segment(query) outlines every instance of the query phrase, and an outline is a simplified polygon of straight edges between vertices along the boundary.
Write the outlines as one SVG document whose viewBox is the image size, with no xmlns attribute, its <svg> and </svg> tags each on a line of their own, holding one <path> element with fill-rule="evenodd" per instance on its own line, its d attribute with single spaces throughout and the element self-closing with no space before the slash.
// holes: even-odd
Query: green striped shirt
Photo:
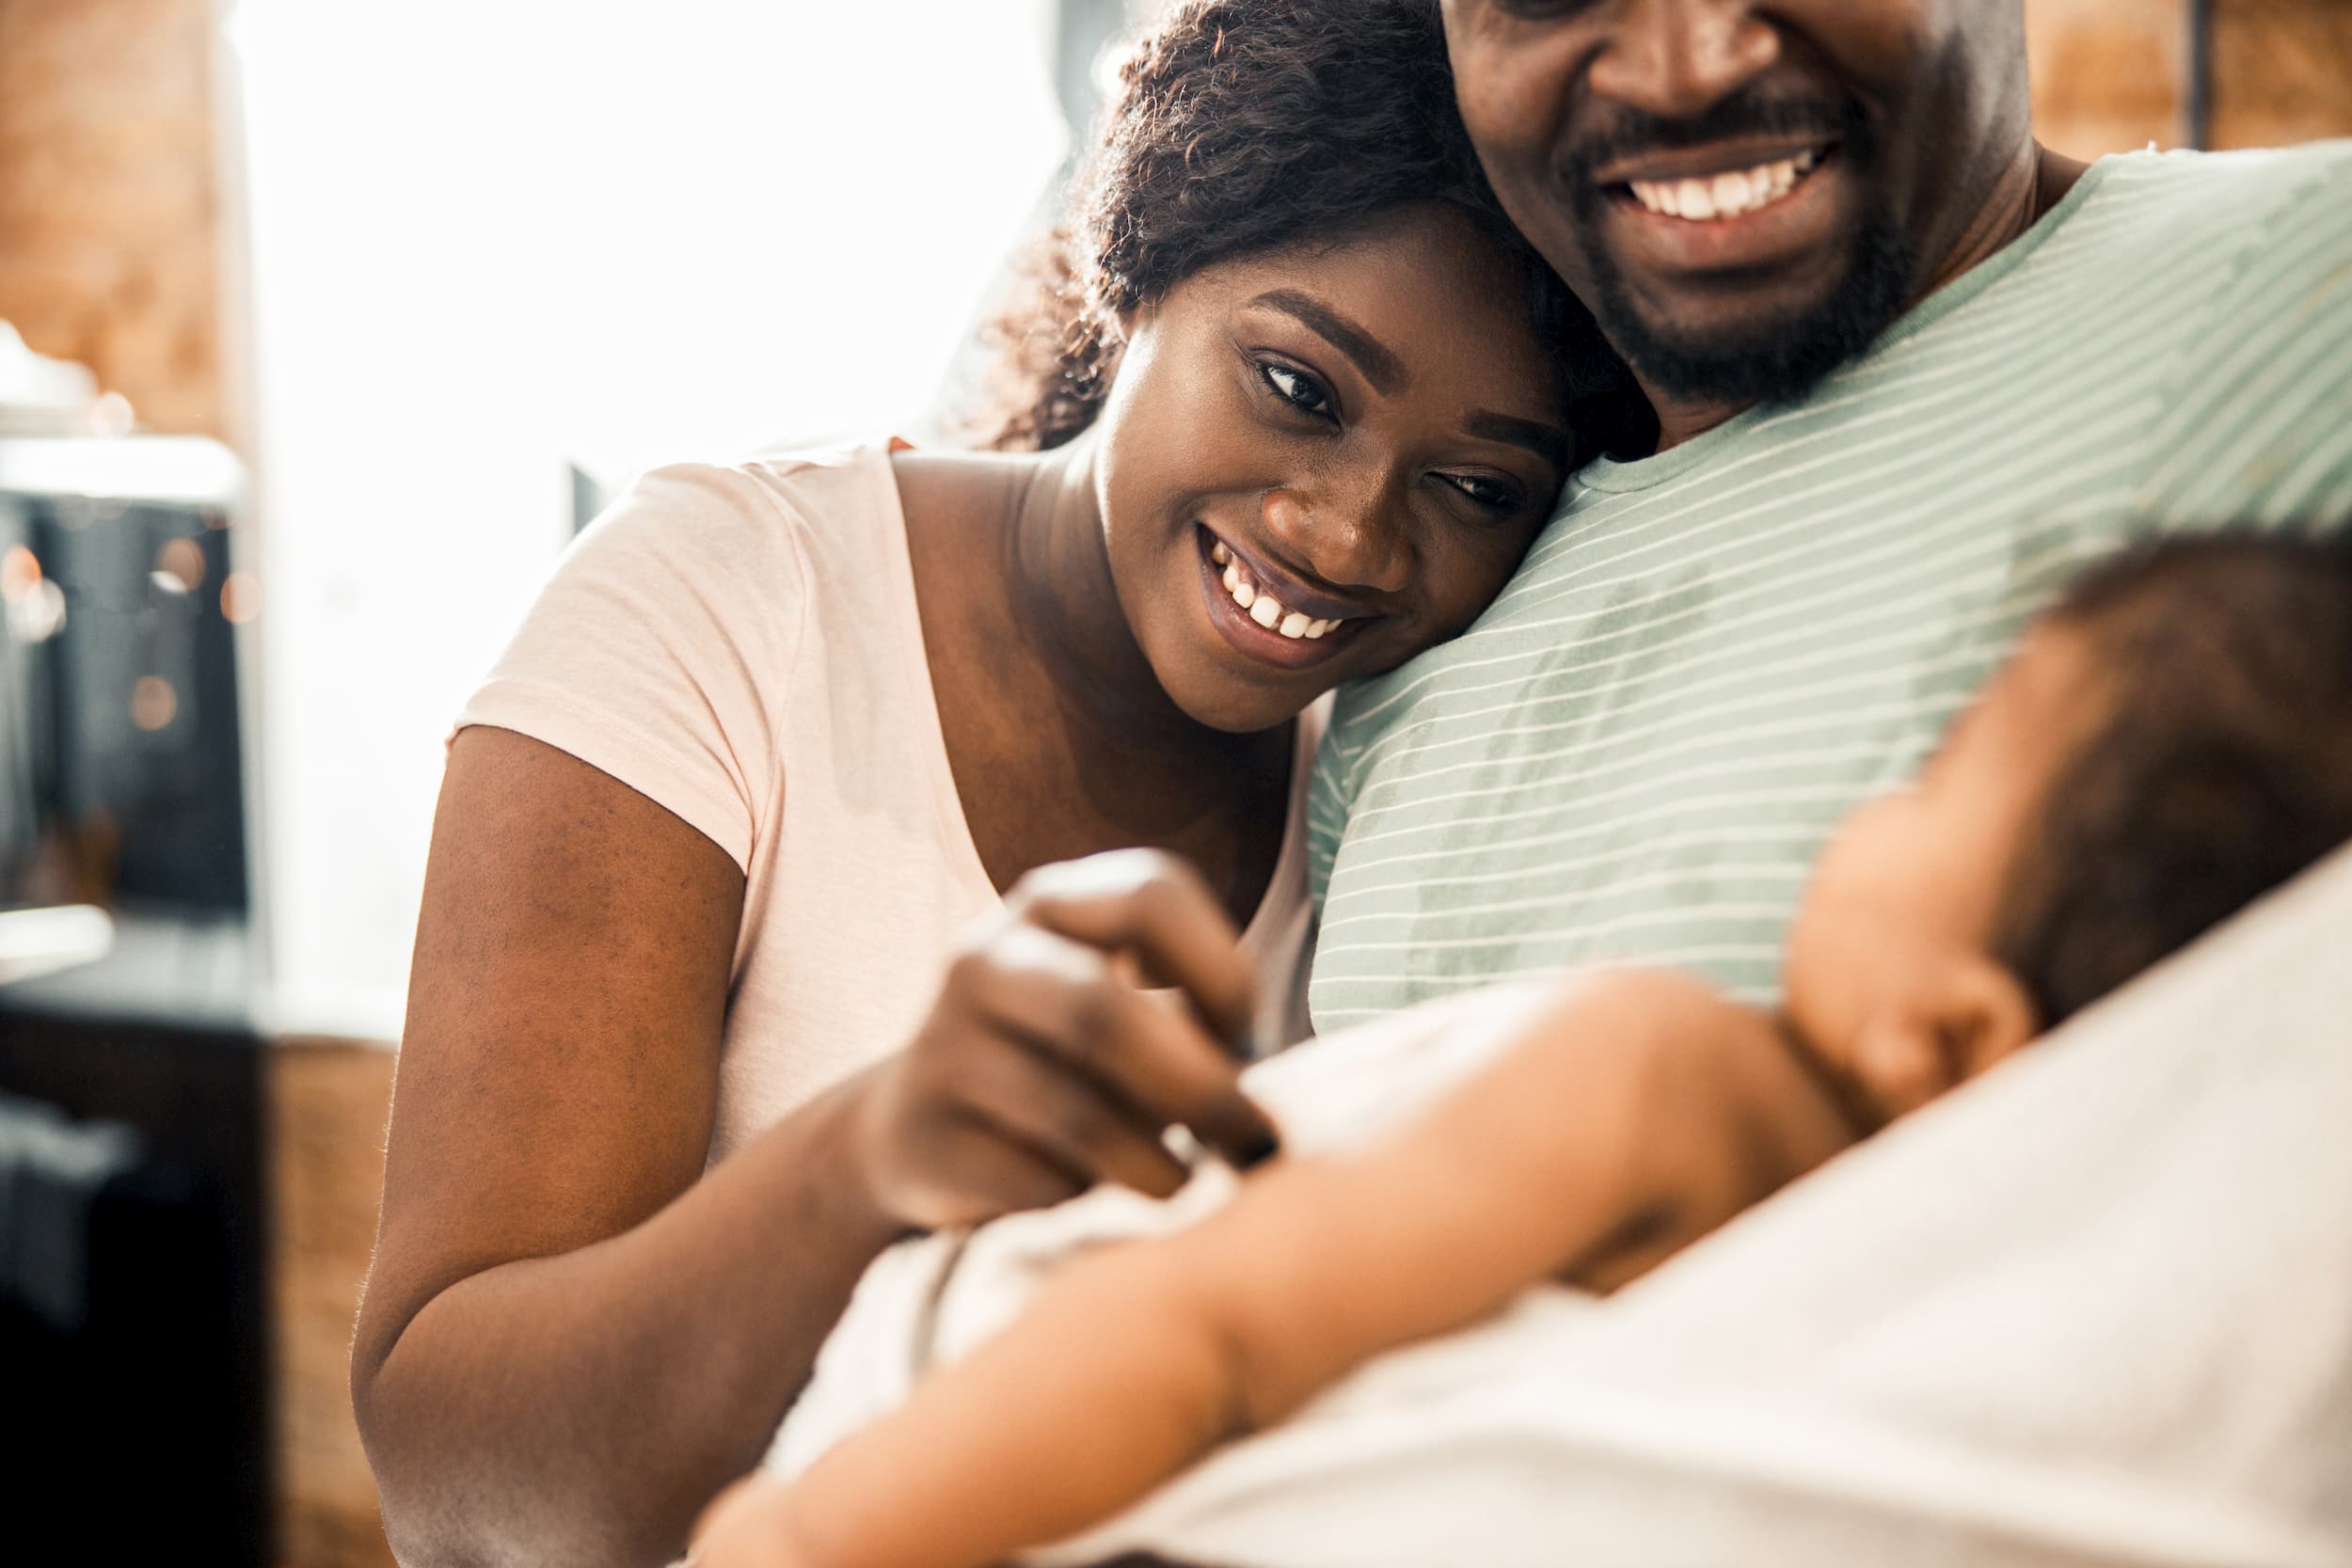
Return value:
<svg viewBox="0 0 2352 1568">
<path fill-rule="evenodd" d="M 1667 453 L 1585 469 L 1502 594 L 1466 635 L 1341 696 L 1311 794 L 1311 865 L 1323 910 L 1310 1002 L 1325 1031 L 1461 988 L 1610 958 L 1698 972 L 1751 1001 L 1773 1000 L 1783 934 L 1814 853 L 1851 804 L 1909 776 L 2038 609 L 2088 560 L 2147 529 L 2352 517 L 2352 141 L 2268 153 L 2138 154 L 2103 160 L 2029 232 L 1902 318 L 1871 351 L 1794 404 L 1753 410 Z"/>
</svg>

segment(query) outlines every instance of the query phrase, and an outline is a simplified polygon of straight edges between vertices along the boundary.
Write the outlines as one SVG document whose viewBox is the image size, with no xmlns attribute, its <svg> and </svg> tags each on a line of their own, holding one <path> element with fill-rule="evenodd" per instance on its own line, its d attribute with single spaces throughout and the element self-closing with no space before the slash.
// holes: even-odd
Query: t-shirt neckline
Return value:
<svg viewBox="0 0 2352 1568">
<path fill-rule="evenodd" d="M 1920 302 L 1888 326 L 1863 355 L 1833 374 L 1844 374 L 1962 309 L 2025 262 L 2079 211 L 2121 157 L 2111 156 L 2090 164 L 2064 197 L 2009 245 Z M 1612 493 L 1637 492 L 1675 479 L 1738 441 L 1765 419 L 1789 412 L 1789 405 L 1757 404 L 1665 452 L 1632 460 L 1597 459 L 1572 478 L 1572 486 Z"/>
<path fill-rule="evenodd" d="M 921 716 L 914 721 L 923 740 L 926 769 L 945 847 L 966 895 L 991 909 L 1003 903 L 979 854 L 953 777 L 920 618 L 905 515 L 891 457 L 898 451 L 911 449 L 912 444 L 895 436 L 867 447 L 862 454 L 869 466 L 883 522 L 893 614 L 911 711 Z"/>
</svg>

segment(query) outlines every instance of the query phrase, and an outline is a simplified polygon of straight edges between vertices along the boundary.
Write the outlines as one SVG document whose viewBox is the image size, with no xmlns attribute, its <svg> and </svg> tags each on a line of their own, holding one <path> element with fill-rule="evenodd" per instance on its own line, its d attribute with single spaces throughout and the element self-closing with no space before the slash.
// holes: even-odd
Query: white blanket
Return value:
<svg viewBox="0 0 2352 1568">
<path fill-rule="evenodd" d="M 1842 1157 L 1607 1302 L 1539 1287 L 1499 1321 L 1375 1361 L 1282 1427 L 1225 1449 L 1127 1514 L 1033 1560 L 1074 1564 L 1137 1549 L 1226 1568 L 1407 1568 L 1576 1564 L 2352 1564 L 2352 852 L 2347 852 L 2005 1067 Z M 1086 1245 L 1184 1224 L 1225 1198 L 1231 1178 L 1212 1171 L 1166 1206 L 1117 1192 L 892 1251 L 870 1272 L 770 1459 L 789 1472 L 899 1400 L 928 1364 L 955 1359 L 1003 1323 L 1050 1268 Z M 1484 1052 L 1470 1036 L 1407 1015 L 1253 1069 L 1252 1085 L 1302 1149 L 1362 1134 L 1460 1076 Z"/>
</svg>

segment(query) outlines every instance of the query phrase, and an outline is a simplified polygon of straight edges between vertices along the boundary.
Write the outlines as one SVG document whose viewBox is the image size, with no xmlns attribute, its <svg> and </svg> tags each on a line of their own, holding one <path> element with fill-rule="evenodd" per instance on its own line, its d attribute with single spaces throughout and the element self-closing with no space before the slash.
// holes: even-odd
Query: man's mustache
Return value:
<svg viewBox="0 0 2352 1568">
<path fill-rule="evenodd" d="M 1600 169 L 1638 158 L 1741 138 L 1800 138 L 1839 141 L 1855 164 L 1867 164 L 1871 146 L 1868 123 L 1860 104 L 1851 101 L 1741 91 L 1722 99 L 1696 117 L 1666 118 L 1633 109 L 1614 108 L 1604 122 L 1578 135 L 1566 153 L 1565 171 L 1577 187 L 1590 188 Z"/>
</svg>

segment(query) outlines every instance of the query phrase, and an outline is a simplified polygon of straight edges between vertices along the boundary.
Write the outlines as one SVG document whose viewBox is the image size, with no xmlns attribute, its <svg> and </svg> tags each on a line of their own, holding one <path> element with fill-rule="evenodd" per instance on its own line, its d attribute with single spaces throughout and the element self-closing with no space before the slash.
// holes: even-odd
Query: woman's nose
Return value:
<svg viewBox="0 0 2352 1568">
<path fill-rule="evenodd" d="M 1268 490 L 1262 500 L 1262 518 L 1269 533 L 1299 562 L 1334 588 L 1368 590 L 1378 594 L 1400 594 L 1411 578 L 1410 552 L 1401 526 L 1387 504 L 1385 485 L 1359 496 L 1313 492 L 1296 487 Z"/>
</svg>

